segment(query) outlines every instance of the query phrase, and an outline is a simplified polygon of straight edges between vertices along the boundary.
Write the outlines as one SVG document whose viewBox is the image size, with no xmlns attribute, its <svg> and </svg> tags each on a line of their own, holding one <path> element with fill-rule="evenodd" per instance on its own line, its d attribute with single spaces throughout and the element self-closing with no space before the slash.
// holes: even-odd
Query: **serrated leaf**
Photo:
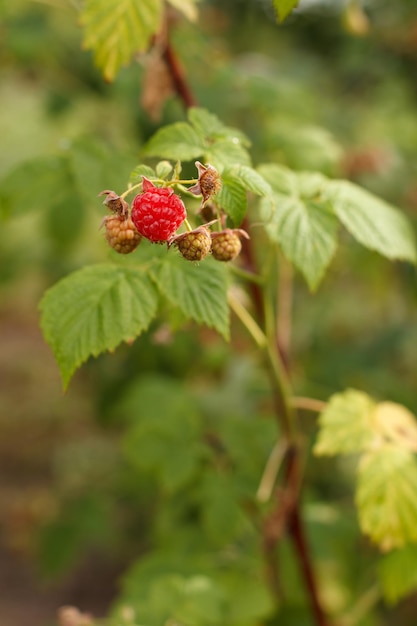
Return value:
<svg viewBox="0 0 417 626">
<path fill-rule="evenodd" d="M 161 0 L 111 0 L 86 0 L 80 19 L 84 29 L 84 48 L 93 50 L 96 64 L 101 69 L 107 81 L 112 81 L 122 66 L 130 62 L 135 52 L 145 51 L 152 36 L 159 31 L 163 6 Z"/>
<path fill-rule="evenodd" d="M 390 550 L 403 547 L 406 543 L 417 543 L 417 462 L 415 456 L 408 451 L 392 445 L 386 444 L 367 453 L 361 460 L 359 467 L 358 482 L 356 494 L 356 501 L 361 529 L 367 535 L 384 550 Z"/>
<path fill-rule="evenodd" d="M 314 453 L 319 456 L 325 455 L 348 454 L 363 451 L 374 438 L 375 434 L 372 428 L 372 422 L 373 414 L 376 408 L 376 403 L 366 394 L 356 390 L 350 389 L 344 392 L 336 394 L 331 397 L 325 409 L 320 415 L 318 422 L 320 428 L 314 449 Z"/>
<path fill-rule="evenodd" d="M 251 167 L 243 165 L 233 167 L 233 172 L 239 179 L 242 185 L 248 190 L 259 196 L 270 196 L 272 193 L 272 189 L 269 183 L 256 170 Z"/>
<path fill-rule="evenodd" d="M 367 191 L 348 181 L 336 180 L 338 181 L 329 181 L 324 194 L 330 201 L 339 220 L 358 242 L 370 249 L 378 252 L 389 259 L 405 260 L 416 263 L 417 259 L 417 254 L 414 234 L 410 223 L 401 212 Z"/>
<path fill-rule="evenodd" d="M 197 107 L 191 107 L 188 111 L 188 119 L 197 132 L 203 137 L 211 143 L 220 139 L 226 139 L 234 144 L 239 143 L 245 147 L 250 147 L 250 141 L 246 135 L 240 130 L 226 125 L 214 114 L 203 108 Z"/>
<path fill-rule="evenodd" d="M 298 4 L 300 0 L 273 0 L 274 7 L 276 11 L 279 22 L 283 22 L 285 19 Z"/>
<path fill-rule="evenodd" d="M 338 222 L 328 201 L 322 197 L 327 180 L 319 174 L 296 173 L 276 165 L 264 165 L 257 169 L 271 186 L 274 192 L 272 197 L 261 199 L 260 212 L 270 239 L 280 245 L 285 255 L 303 274 L 311 290 L 317 287 L 325 272 L 337 247 Z"/>
<path fill-rule="evenodd" d="M 216 134 L 220 134 L 224 129 L 224 125 L 216 115 L 203 108 L 197 107 L 191 107 L 188 111 L 187 115 L 188 119 L 197 132 L 203 137 L 207 138 L 215 136 Z"/>
<path fill-rule="evenodd" d="M 222 186 L 217 195 L 216 200 L 219 205 L 227 214 L 231 219 L 236 227 L 240 225 L 246 213 L 247 207 L 247 192 L 240 179 L 240 178 L 231 171 L 225 171 L 222 175 Z"/>
<path fill-rule="evenodd" d="M 221 173 L 224 168 L 238 164 L 251 166 L 251 160 L 247 150 L 237 137 L 233 138 L 224 138 L 218 139 L 208 146 L 205 150 L 204 154 L 206 161 L 215 166 Z"/>
<path fill-rule="evenodd" d="M 134 168 L 129 177 L 129 184 L 134 185 L 139 183 L 143 181 L 142 180 L 143 176 L 150 178 L 156 177 L 155 171 L 150 167 L 146 165 L 141 164 Z"/>
<path fill-rule="evenodd" d="M 187 122 L 178 122 L 161 128 L 156 132 L 145 146 L 144 151 L 146 155 L 159 157 L 174 160 L 182 160 L 187 161 L 202 156 L 207 148 L 204 140 Z"/>
<path fill-rule="evenodd" d="M 396 550 L 383 557 L 378 568 L 378 573 L 381 584 L 384 597 L 387 602 L 391 604 L 397 603 L 398 601 L 417 589 L 417 546 L 413 545 L 408 545 L 400 550 Z"/>
<path fill-rule="evenodd" d="M 161 263 L 152 270 L 152 275 L 161 293 L 167 297 L 169 301 L 180 309 L 186 317 L 215 329 L 228 340 L 229 334 L 229 311 L 227 301 L 227 269 L 222 264 L 211 259 L 206 259 L 199 265 L 187 261 L 172 250 L 165 261 Z"/>
<path fill-rule="evenodd" d="M 40 306 L 42 313 L 41 326 L 46 340 L 51 347 L 59 366 L 65 388 L 76 369 L 91 356 L 96 356 L 102 352 L 113 349 L 122 342 L 133 339 L 148 327 L 156 312 L 157 304 L 157 293 L 149 277 L 138 268 L 131 268 L 108 264 L 99 264 L 90 266 L 74 272 L 57 283 L 45 293 Z"/>
<path fill-rule="evenodd" d="M 170 4 L 183 14 L 186 18 L 192 22 L 196 22 L 198 15 L 198 10 L 196 4 L 196 0 L 167 0 L 169 4 Z"/>
</svg>

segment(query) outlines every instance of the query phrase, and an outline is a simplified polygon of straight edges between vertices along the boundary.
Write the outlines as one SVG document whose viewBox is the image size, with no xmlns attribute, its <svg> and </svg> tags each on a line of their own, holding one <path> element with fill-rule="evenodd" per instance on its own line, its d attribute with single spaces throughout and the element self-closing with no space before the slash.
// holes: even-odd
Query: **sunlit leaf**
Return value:
<svg viewBox="0 0 417 626">
<path fill-rule="evenodd" d="M 131 268 L 108 264 L 101 264 L 87 267 L 72 273 L 57 283 L 47 291 L 41 303 L 42 316 L 41 323 L 46 341 L 50 344 L 59 365 L 65 388 L 76 369 L 91 356 L 96 356 L 102 352 L 113 349 L 122 342 L 133 339 L 148 327 L 156 312 L 157 302 L 157 293 L 149 277 L 138 268 Z"/>
<path fill-rule="evenodd" d="M 375 433 L 372 428 L 372 420 L 376 407 L 375 402 L 365 393 L 351 389 L 344 392 L 336 394 L 331 397 L 326 407 L 319 417 L 319 431 L 317 441 L 314 448 L 314 453 L 319 456 L 324 455 L 349 454 L 363 451 L 375 437 Z"/>
<path fill-rule="evenodd" d="M 161 0 L 86 0 L 81 16 L 81 23 L 84 28 L 84 48 L 93 50 L 96 63 L 108 81 L 112 81 L 122 66 L 130 62 L 135 52 L 145 51 L 153 34 L 158 32 L 162 16 L 163 4 Z"/>
<path fill-rule="evenodd" d="M 388 441 L 406 449 L 417 452 L 417 423 L 416 419 L 412 413 L 402 405 L 391 402 L 383 402 L 378 404 L 372 418 L 372 423 L 374 430 Z"/>
<path fill-rule="evenodd" d="M 198 15 L 197 0 L 168 0 L 166 1 L 179 11 L 188 19 L 192 22 L 196 22 Z"/>
<path fill-rule="evenodd" d="M 417 542 L 417 462 L 415 456 L 408 451 L 389 444 L 386 444 L 372 450 L 365 454 L 360 463 L 356 496 L 360 525 L 363 532 L 367 535 L 384 550 L 403 547 L 407 543 Z"/>
</svg>

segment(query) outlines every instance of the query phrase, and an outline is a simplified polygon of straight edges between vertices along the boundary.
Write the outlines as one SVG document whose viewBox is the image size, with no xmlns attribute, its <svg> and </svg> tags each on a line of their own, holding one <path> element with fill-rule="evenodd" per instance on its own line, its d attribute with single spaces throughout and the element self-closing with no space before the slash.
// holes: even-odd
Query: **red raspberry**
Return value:
<svg viewBox="0 0 417 626">
<path fill-rule="evenodd" d="M 219 232 L 211 232 L 212 244 L 212 255 L 216 260 L 226 262 L 230 261 L 237 257 L 241 251 L 242 245 L 240 239 L 242 236 L 248 239 L 249 235 L 244 230 L 238 229 L 226 229 Z"/>
<path fill-rule="evenodd" d="M 134 251 L 139 244 L 142 238 L 136 229 L 131 219 L 123 217 L 124 216 L 116 214 L 114 215 L 106 216 L 103 221 L 106 230 L 105 235 L 110 246 L 117 252 L 121 254 L 127 254 Z"/>
<path fill-rule="evenodd" d="M 174 192 L 171 188 L 161 188 L 157 187 L 147 178 L 143 177 L 143 192 L 139 194 L 134 198 L 132 206 L 131 218 L 140 234 L 153 242 L 166 242 L 173 236 L 186 217 L 186 212 L 185 207 L 182 201 Z"/>
</svg>

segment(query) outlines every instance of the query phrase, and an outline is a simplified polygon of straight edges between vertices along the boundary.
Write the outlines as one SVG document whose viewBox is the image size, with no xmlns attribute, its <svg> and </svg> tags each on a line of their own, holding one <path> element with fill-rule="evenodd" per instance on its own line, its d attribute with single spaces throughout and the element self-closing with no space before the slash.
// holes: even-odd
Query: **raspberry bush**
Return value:
<svg viewBox="0 0 417 626">
<path fill-rule="evenodd" d="M 402 211 L 351 181 L 337 178 L 323 167 L 292 167 L 280 157 L 282 148 L 265 156 L 240 129 L 226 124 L 217 114 L 198 106 L 162 27 L 163 2 L 85 1 L 81 16 L 85 47 L 91 49 L 107 81 L 138 52 L 152 48 L 144 78 L 151 114 L 164 108 L 161 94 L 176 94 L 185 106 L 185 115 L 178 121 L 161 125 L 146 142 L 134 169 L 108 152 L 101 156 L 110 180 L 103 181 L 88 159 L 93 150 L 76 141 L 67 155 L 47 161 L 51 195 L 70 208 L 85 196 L 97 209 L 95 225 L 88 233 L 88 248 L 83 265 L 48 288 L 41 302 L 41 325 L 67 388 L 75 371 L 103 353 L 124 350 L 130 355 L 118 373 L 112 406 L 122 441 L 109 465 L 122 465 L 121 494 L 133 493 L 140 513 L 129 569 L 122 578 L 120 595 L 104 622 L 112 626 L 271 626 L 276 624 L 353 625 L 370 603 L 395 602 L 416 588 L 417 498 L 417 424 L 411 412 L 398 402 L 370 397 L 363 389 L 324 390 L 320 398 L 303 395 L 305 363 L 314 347 L 314 330 L 300 341 L 304 354 L 291 353 L 291 323 L 299 302 L 293 288 L 312 294 L 302 300 L 304 306 L 316 306 L 329 275 L 354 277 L 358 269 L 345 260 L 356 245 L 364 265 L 374 252 L 380 255 L 381 269 L 393 260 L 404 273 L 417 261 L 413 227 Z M 321 464 L 342 477 L 343 493 L 340 499 L 327 484 L 316 490 L 312 477 Z M 123 497 L 115 497 L 112 470 L 107 494 L 115 503 L 110 515 L 105 507 L 93 519 L 99 529 L 103 520 L 124 518 Z M 87 606 L 59 611 L 60 626 L 70 614 L 80 622 L 96 623 Z M 372 566 L 363 574 L 343 563 L 346 553 L 365 554 Z M 198 8 L 192 0 L 167 2 L 193 20 Z M 291 0 L 273 1 L 280 22 L 297 3 Z M 342 499 L 356 505 L 355 517 L 345 520 Z M 328 567 L 334 544 L 340 551 L 337 572 Z M 74 185 L 67 197 L 59 196 L 67 181 Z M 327 314 L 325 301 L 316 311 L 317 317 Z M 336 298 L 342 307 L 345 294 L 342 286 Z M 113 184 L 112 169 L 117 168 L 119 185 Z M 230 372 L 223 364 L 234 353 Z M 34 165 L 32 181 L 39 177 L 39 165 Z M 149 345 L 156 349 L 148 362 Z M 207 394 L 208 379 L 214 390 Z M 375 622 L 365 617 L 364 626 Z"/>
</svg>

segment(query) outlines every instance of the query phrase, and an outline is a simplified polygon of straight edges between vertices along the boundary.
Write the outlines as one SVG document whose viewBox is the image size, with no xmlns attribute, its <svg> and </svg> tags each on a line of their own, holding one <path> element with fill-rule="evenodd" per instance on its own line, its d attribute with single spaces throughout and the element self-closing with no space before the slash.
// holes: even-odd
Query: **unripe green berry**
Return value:
<svg viewBox="0 0 417 626">
<path fill-rule="evenodd" d="M 205 258 L 210 251 L 211 247 L 211 239 L 210 234 L 207 228 L 203 226 L 189 232 L 184 233 L 175 237 L 171 240 L 170 245 L 175 244 L 181 254 L 186 260 L 195 261 L 200 261 Z"/>
<path fill-rule="evenodd" d="M 211 233 L 212 243 L 212 255 L 217 261 L 227 262 L 236 258 L 240 253 L 242 246 L 240 239 L 242 235 L 248 238 L 247 232 L 239 229 L 226 229 L 220 232 L 215 232 Z"/>
</svg>

